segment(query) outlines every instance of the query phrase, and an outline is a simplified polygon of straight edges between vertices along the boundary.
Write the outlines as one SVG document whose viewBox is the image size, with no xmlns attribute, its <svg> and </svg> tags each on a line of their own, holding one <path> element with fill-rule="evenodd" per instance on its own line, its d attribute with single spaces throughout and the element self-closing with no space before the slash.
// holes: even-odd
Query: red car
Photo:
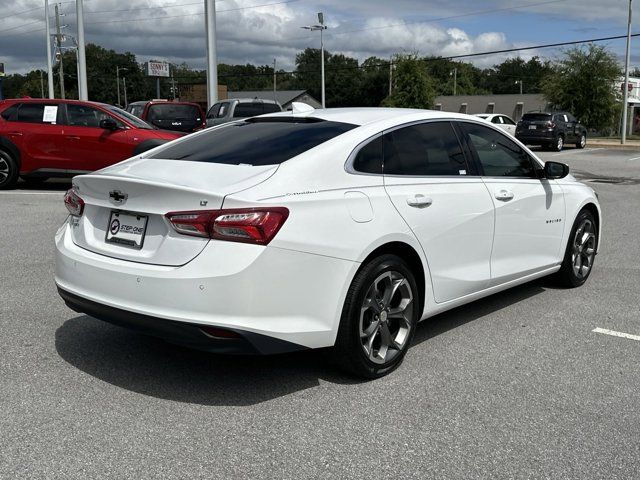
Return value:
<svg viewBox="0 0 640 480">
<path fill-rule="evenodd" d="M 19 176 L 28 181 L 40 181 L 52 177 L 66 177 L 97 170 L 116 163 L 185 134 L 159 130 L 121 109 L 107 104 L 70 100 L 27 99 L 0 100 L 0 189 L 6 189 L 14 186 Z"/>
<path fill-rule="evenodd" d="M 133 114 L 154 126 L 164 129 L 190 133 L 206 128 L 205 115 L 201 107 L 195 103 L 175 101 L 159 100 L 152 100 L 150 101 L 143 101 L 133 102 L 128 105 L 126 109 L 129 113 Z"/>
</svg>

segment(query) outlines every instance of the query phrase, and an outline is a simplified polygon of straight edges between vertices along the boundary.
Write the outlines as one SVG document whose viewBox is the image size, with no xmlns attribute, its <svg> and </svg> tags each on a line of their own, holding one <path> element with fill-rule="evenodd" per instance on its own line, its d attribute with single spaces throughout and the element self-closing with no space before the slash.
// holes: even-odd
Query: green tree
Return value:
<svg viewBox="0 0 640 480">
<path fill-rule="evenodd" d="M 361 80 L 358 95 L 358 106 L 373 107 L 378 107 L 389 94 L 390 61 L 375 57 L 369 57 L 361 64 Z"/>
<path fill-rule="evenodd" d="M 542 88 L 545 98 L 556 108 L 572 112 L 580 121 L 589 127 L 601 130 L 614 126 L 621 107 L 617 87 L 621 75 L 621 71 L 614 54 L 604 47 L 591 44 L 585 47 L 576 47 L 565 52 L 564 58 L 555 65 L 554 71 L 544 79 Z"/>
<path fill-rule="evenodd" d="M 522 81 L 523 93 L 540 93 L 543 79 L 553 71 L 552 63 L 548 61 L 541 61 L 538 57 L 534 57 L 527 61 L 519 57 L 506 60 L 500 64 L 495 65 L 492 69 L 487 69 L 483 71 L 478 86 L 495 94 L 512 94 L 519 93 L 520 89 L 520 85 L 516 82 Z"/>
<path fill-rule="evenodd" d="M 461 62 L 457 62 L 441 57 L 427 57 L 423 59 L 430 75 L 432 76 L 437 95 L 452 95 L 454 90 L 454 80 L 457 95 L 471 95 L 489 93 L 479 87 L 482 71 L 470 63 Z"/>
<path fill-rule="evenodd" d="M 384 106 L 392 107 L 411 108 L 422 108 L 427 109 L 432 107 L 435 96 L 435 90 L 432 79 L 427 72 L 424 63 L 414 54 L 396 55 L 394 59 L 395 68 L 394 75 L 394 86 L 391 95 L 386 98 L 383 102 Z"/>
</svg>

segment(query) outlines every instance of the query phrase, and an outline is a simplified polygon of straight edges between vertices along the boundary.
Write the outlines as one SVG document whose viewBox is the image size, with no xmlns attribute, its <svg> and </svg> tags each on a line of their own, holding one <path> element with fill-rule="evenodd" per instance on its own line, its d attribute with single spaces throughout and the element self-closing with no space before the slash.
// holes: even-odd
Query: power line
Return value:
<svg viewBox="0 0 640 480">
<path fill-rule="evenodd" d="M 373 30 L 377 30 L 397 27 L 401 27 L 413 24 L 429 23 L 460 18 L 510 11 L 526 8 L 565 2 L 568 0 L 546 0 L 546 1 L 534 3 L 491 9 L 472 12 L 442 17 L 430 18 L 419 20 L 407 21 L 403 21 L 403 23 L 398 23 L 381 26 L 371 27 L 341 31 L 331 31 L 325 34 L 328 36 L 334 36 Z M 302 39 L 308 38 L 308 36 L 304 37 L 293 37 L 287 38 L 287 40 Z"/>
</svg>

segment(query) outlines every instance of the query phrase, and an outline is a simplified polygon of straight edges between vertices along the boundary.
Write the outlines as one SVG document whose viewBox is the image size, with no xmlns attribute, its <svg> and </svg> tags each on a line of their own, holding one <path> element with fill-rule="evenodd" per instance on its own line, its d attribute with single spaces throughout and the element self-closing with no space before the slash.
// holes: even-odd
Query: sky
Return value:
<svg viewBox="0 0 640 480">
<path fill-rule="evenodd" d="M 319 32 L 310 32 L 299 27 L 316 23 L 316 12 L 323 11 L 328 28 L 325 33 L 325 49 L 362 59 L 372 56 L 387 58 L 397 53 L 451 56 L 511 48 L 626 34 L 628 0 L 240 0 L 218 0 L 216 30 L 219 63 L 270 65 L 276 58 L 278 68 L 288 70 L 294 67 L 296 53 L 307 47 L 319 48 Z M 119 52 L 129 51 L 136 54 L 139 61 L 154 59 L 187 64 L 194 68 L 204 68 L 206 51 L 203 0 L 84 0 L 85 40 Z M 36 68 L 46 68 L 44 0 L 2 0 L 0 23 L 0 62 L 5 63 L 5 73 L 21 73 Z M 555 60 L 561 53 L 560 49 L 540 49 L 518 53 L 483 56 L 470 59 L 481 68 L 491 66 L 518 54 L 526 59 L 534 55 Z M 75 0 L 62 0 L 60 7 L 65 34 L 76 35 Z M 625 40 L 604 42 L 624 62 Z M 632 42 L 632 65 L 640 65 L 640 36 Z M 640 0 L 634 6 L 634 32 L 640 32 Z M 54 1 L 50 0 L 51 24 L 53 32 Z"/>
</svg>

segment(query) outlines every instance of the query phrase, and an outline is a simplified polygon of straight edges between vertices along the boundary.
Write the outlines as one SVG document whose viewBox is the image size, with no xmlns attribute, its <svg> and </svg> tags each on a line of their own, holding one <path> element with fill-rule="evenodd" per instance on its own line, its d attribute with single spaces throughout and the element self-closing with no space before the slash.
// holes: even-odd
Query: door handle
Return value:
<svg viewBox="0 0 640 480">
<path fill-rule="evenodd" d="M 513 199 L 514 197 L 514 193 L 510 191 L 505 189 L 501 189 L 495 193 L 495 198 L 501 201 L 508 201 Z"/>
<path fill-rule="evenodd" d="M 417 194 L 406 199 L 408 205 L 412 207 L 419 208 L 424 208 L 431 205 L 434 201 L 429 197 L 427 197 L 421 194 Z"/>
<path fill-rule="evenodd" d="M 68 139 L 73 140 L 80 140 L 80 137 L 78 136 L 67 136 Z"/>
<path fill-rule="evenodd" d="M 9 132 L 9 135 L 12 136 L 23 136 L 23 133 L 21 132 Z"/>
</svg>

